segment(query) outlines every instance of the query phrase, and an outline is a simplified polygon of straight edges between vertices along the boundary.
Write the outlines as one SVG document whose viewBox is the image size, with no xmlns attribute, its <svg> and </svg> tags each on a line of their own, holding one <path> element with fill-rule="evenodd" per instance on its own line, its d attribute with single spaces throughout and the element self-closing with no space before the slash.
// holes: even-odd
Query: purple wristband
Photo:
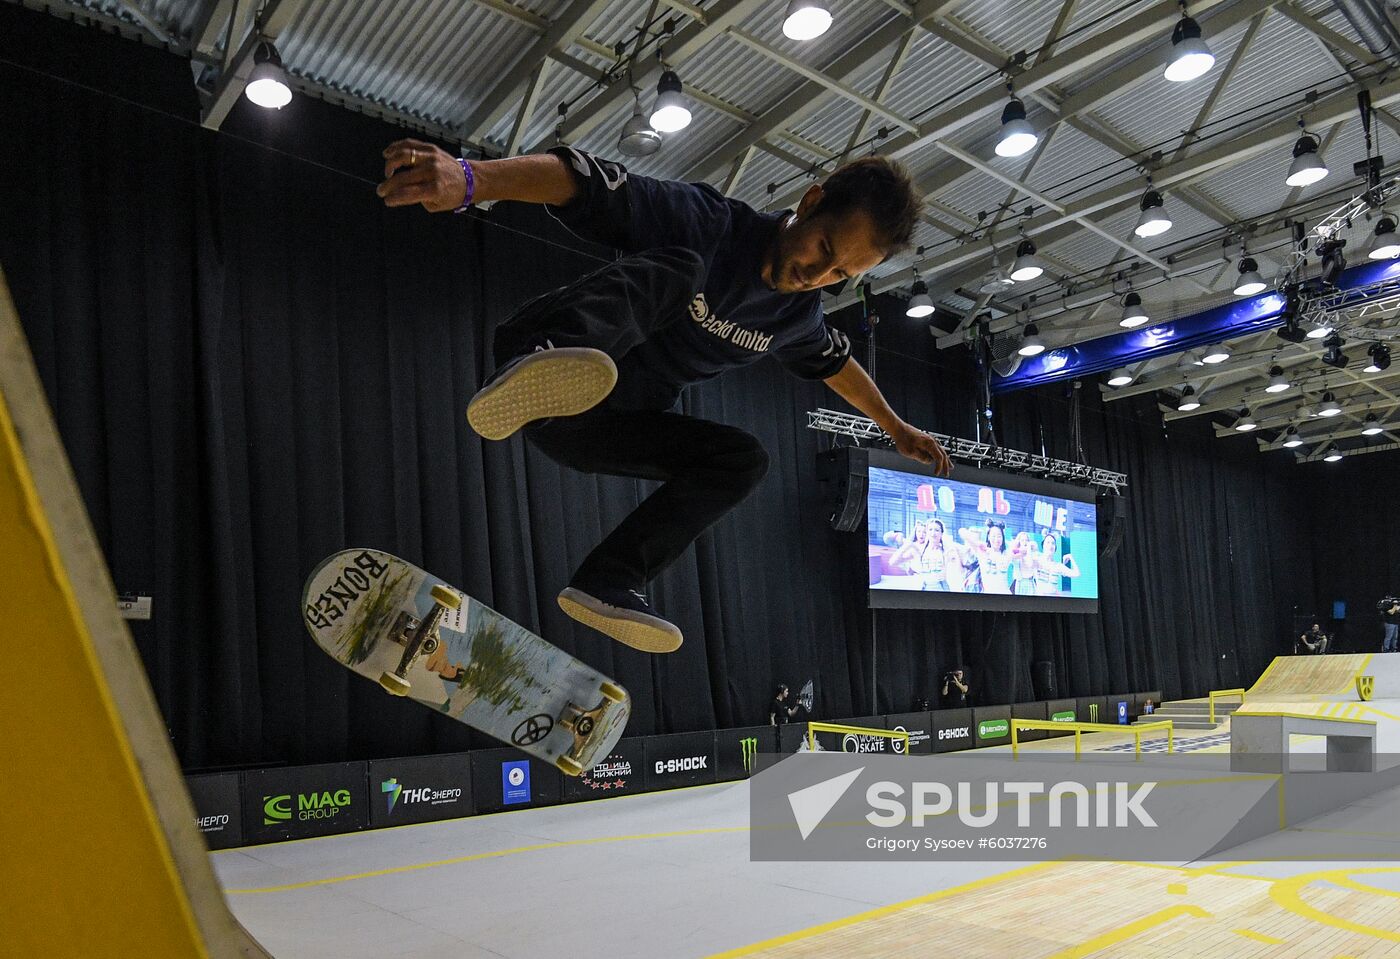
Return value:
<svg viewBox="0 0 1400 959">
<path fill-rule="evenodd" d="M 453 212 L 458 214 L 463 213 L 472 206 L 474 195 L 474 174 L 471 165 L 467 159 L 459 157 L 458 161 L 463 170 L 466 182 L 466 188 L 463 201 Z"/>
</svg>

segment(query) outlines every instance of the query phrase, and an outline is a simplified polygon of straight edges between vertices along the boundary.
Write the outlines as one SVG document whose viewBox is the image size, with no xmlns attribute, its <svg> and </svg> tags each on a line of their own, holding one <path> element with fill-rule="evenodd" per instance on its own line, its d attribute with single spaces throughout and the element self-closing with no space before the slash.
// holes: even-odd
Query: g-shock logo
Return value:
<svg viewBox="0 0 1400 959">
<path fill-rule="evenodd" d="M 965 726 L 963 727 L 952 727 L 938 730 L 938 739 L 941 741 L 952 739 L 958 739 L 969 738 L 970 734 L 970 727 Z"/>
<path fill-rule="evenodd" d="M 708 756 L 694 756 L 677 759 L 659 760 L 655 762 L 654 770 L 656 774 L 674 773 L 708 769 Z"/>
</svg>

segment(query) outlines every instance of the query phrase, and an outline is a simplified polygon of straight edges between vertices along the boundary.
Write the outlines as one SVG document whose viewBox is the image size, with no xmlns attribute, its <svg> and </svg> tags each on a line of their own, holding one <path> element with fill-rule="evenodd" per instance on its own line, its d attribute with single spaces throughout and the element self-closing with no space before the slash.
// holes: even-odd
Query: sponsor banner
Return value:
<svg viewBox="0 0 1400 959">
<path fill-rule="evenodd" d="M 239 773 L 222 773 L 187 777 L 186 783 L 196 812 L 195 822 L 210 849 L 232 848 L 243 844 L 243 829 Z"/>
<path fill-rule="evenodd" d="M 779 751 L 784 755 L 796 752 L 803 747 L 808 724 L 804 723 L 790 723 L 777 727 L 779 738 Z"/>
<path fill-rule="evenodd" d="M 590 770 L 578 777 L 562 776 L 563 800 L 569 801 L 604 798 L 642 791 L 644 781 L 643 760 L 644 762 L 642 739 L 623 739 L 616 744 L 613 750 Z"/>
<path fill-rule="evenodd" d="M 715 739 L 712 731 L 646 737 L 644 742 L 645 788 L 649 790 L 675 787 L 716 781 Z"/>
<path fill-rule="evenodd" d="M 719 730 L 715 732 L 716 777 L 719 782 L 746 778 L 757 770 L 760 756 L 770 756 L 778 751 L 778 727 L 766 725 L 734 729 Z"/>
<path fill-rule="evenodd" d="M 971 708 L 933 710 L 930 715 L 933 728 L 933 751 L 940 753 L 969 748 L 975 745 L 973 731 L 973 717 Z"/>
<path fill-rule="evenodd" d="M 893 730 L 903 730 L 909 734 L 908 746 L 910 754 L 915 755 L 932 753 L 932 721 L 930 711 L 890 714 L 885 717 L 886 728 Z M 904 748 L 902 743 L 892 743 L 897 754 Z"/>
<path fill-rule="evenodd" d="M 367 767 L 364 761 L 249 771 L 243 774 L 244 839 L 246 843 L 268 842 L 344 833 L 364 828 L 368 823 Z"/>
<path fill-rule="evenodd" d="M 1132 703 L 1133 698 L 1130 693 L 1112 694 L 1106 698 L 1107 719 L 1101 720 L 1108 723 L 1127 724 L 1131 723 Z"/>
<path fill-rule="evenodd" d="M 973 747 L 978 748 L 1010 743 L 1010 724 L 1011 714 L 1009 705 L 973 707 Z"/>
<path fill-rule="evenodd" d="M 513 748 L 500 748 L 470 752 L 470 780 L 474 807 L 479 814 L 560 803 L 563 776 L 553 765 L 527 755 Z"/>
<path fill-rule="evenodd" d="M 1056 722 L 1078 722 L 1077 705 L 1078 700 L 1070 698 L 1047 701 L 1046 705 L 1047 719 Z M 1050 732 L 1046 734 L 1051 737 L 1062 735 L 1072 735 L 1072 731 L 1061 732 Z"/>
<path fill-rule="evenodd" d="M 855 753 L 893 754 L 892 741 L 886 737 L 824 731 L 818 731 L 815 738 L 822 750 Z M 869 715 L 865 716 L 829 721 L 835 724 L 867 728 L 886 729 L 886 717 L 882 715 Z"/>
<path fill-rule="evenodd" d="M 464 817 L 473 814 L 469 753 L 379 760 L 369 762 L 370 825 L 375 828 Z"/>
<path fill-rule="evenodd" d="M 1011 708 L 1012 719 L 1026 719 L 1043 721 L 1047 720 L 1046 703 L 1042 702 L 1014 704 Z M 1018 742 L 1024 742 L 1044 739 L 1048 736 L 1045 731 L 1036 729 L 1028 729 L 1018 732 Z"/>
<path fill-rule="evenodd" d="M 1078 697 L 1076 710 L 1079 722 L 1102 723 L 1110 723 L 1116 721 L 1109 715 L 1105 697 Z"/>
<path fill-rule="evenodd" d="M 1400 845 L 1380 843 L 1363 831 L 1317 831 L 1290 827 L 1363 800 L 1372 806 L 1400 786 L 1400 756 L 1374 755 L 1374 771 L 1328 769 L 1321 754 L 1307 771 L 1291 769 L 1289 755 L 1251 753 L 1247 769 L 1239 769 L 1233 756 L 1145 754 L 1137 761 L 1087 754 L 1075 763 L 1058 757 L 986 752 L 981 754 L 901 757 L 834 753 L 790 756 L 758 772 L 749 785 L 750 856 L 753 861 L 1047 861 L 1119 859 L 1146 861 L 1236 860 L 1244 843 L 1252 855 L 1270 861 L 1396 859 Z"/>
</svg>

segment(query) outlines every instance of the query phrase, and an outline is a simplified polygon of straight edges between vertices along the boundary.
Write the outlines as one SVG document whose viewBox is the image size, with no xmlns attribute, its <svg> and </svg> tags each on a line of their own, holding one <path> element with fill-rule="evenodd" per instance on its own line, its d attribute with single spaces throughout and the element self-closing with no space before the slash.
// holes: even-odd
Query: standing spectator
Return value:
<svg viewBox="0 0 1400 959">
<path fill-rule="evenodd" d="M 970 685 L 964 678 L 964 670 L 959 667 L 945 675 L 941 691 L 942 708 L 960 708 L 968 705 Z"/>
<path fill-rule="evenodd" d="M 789 687 L 784 684 L 779 684 L 776 690 L 775 696 L 770 706 L 770 725 L 784 725 L 789 723 L 801 707 L 797 703 L 789 701 Z"/>
<path fill-rule="evenodd" d="M 1400 652 L 1400 602 L 1392 604 L 1382 612 L 1382 618 L 1384 625 L 1384 635 L 1382 652 Z"/>
</svg>

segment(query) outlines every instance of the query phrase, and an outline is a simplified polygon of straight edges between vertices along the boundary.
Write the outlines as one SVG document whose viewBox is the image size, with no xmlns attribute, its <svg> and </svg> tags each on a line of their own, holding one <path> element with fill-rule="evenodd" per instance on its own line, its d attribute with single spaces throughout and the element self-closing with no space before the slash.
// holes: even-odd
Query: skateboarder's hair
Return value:
<svg viewBox="0 0 1400 959">
<path fill-rule="evenodd" d="M 868 156 L 842 165 L 822 183 L 823 193 L 815 212 L 840 216 L 858 208 L 869 214 L 883 235 L 886 258 L 903 251 L 909 246 L 914 228 L 921 214 L 922 200 L 915 188 L 908 172 L 902 164 L 882 156 Z"/>
</svg>

